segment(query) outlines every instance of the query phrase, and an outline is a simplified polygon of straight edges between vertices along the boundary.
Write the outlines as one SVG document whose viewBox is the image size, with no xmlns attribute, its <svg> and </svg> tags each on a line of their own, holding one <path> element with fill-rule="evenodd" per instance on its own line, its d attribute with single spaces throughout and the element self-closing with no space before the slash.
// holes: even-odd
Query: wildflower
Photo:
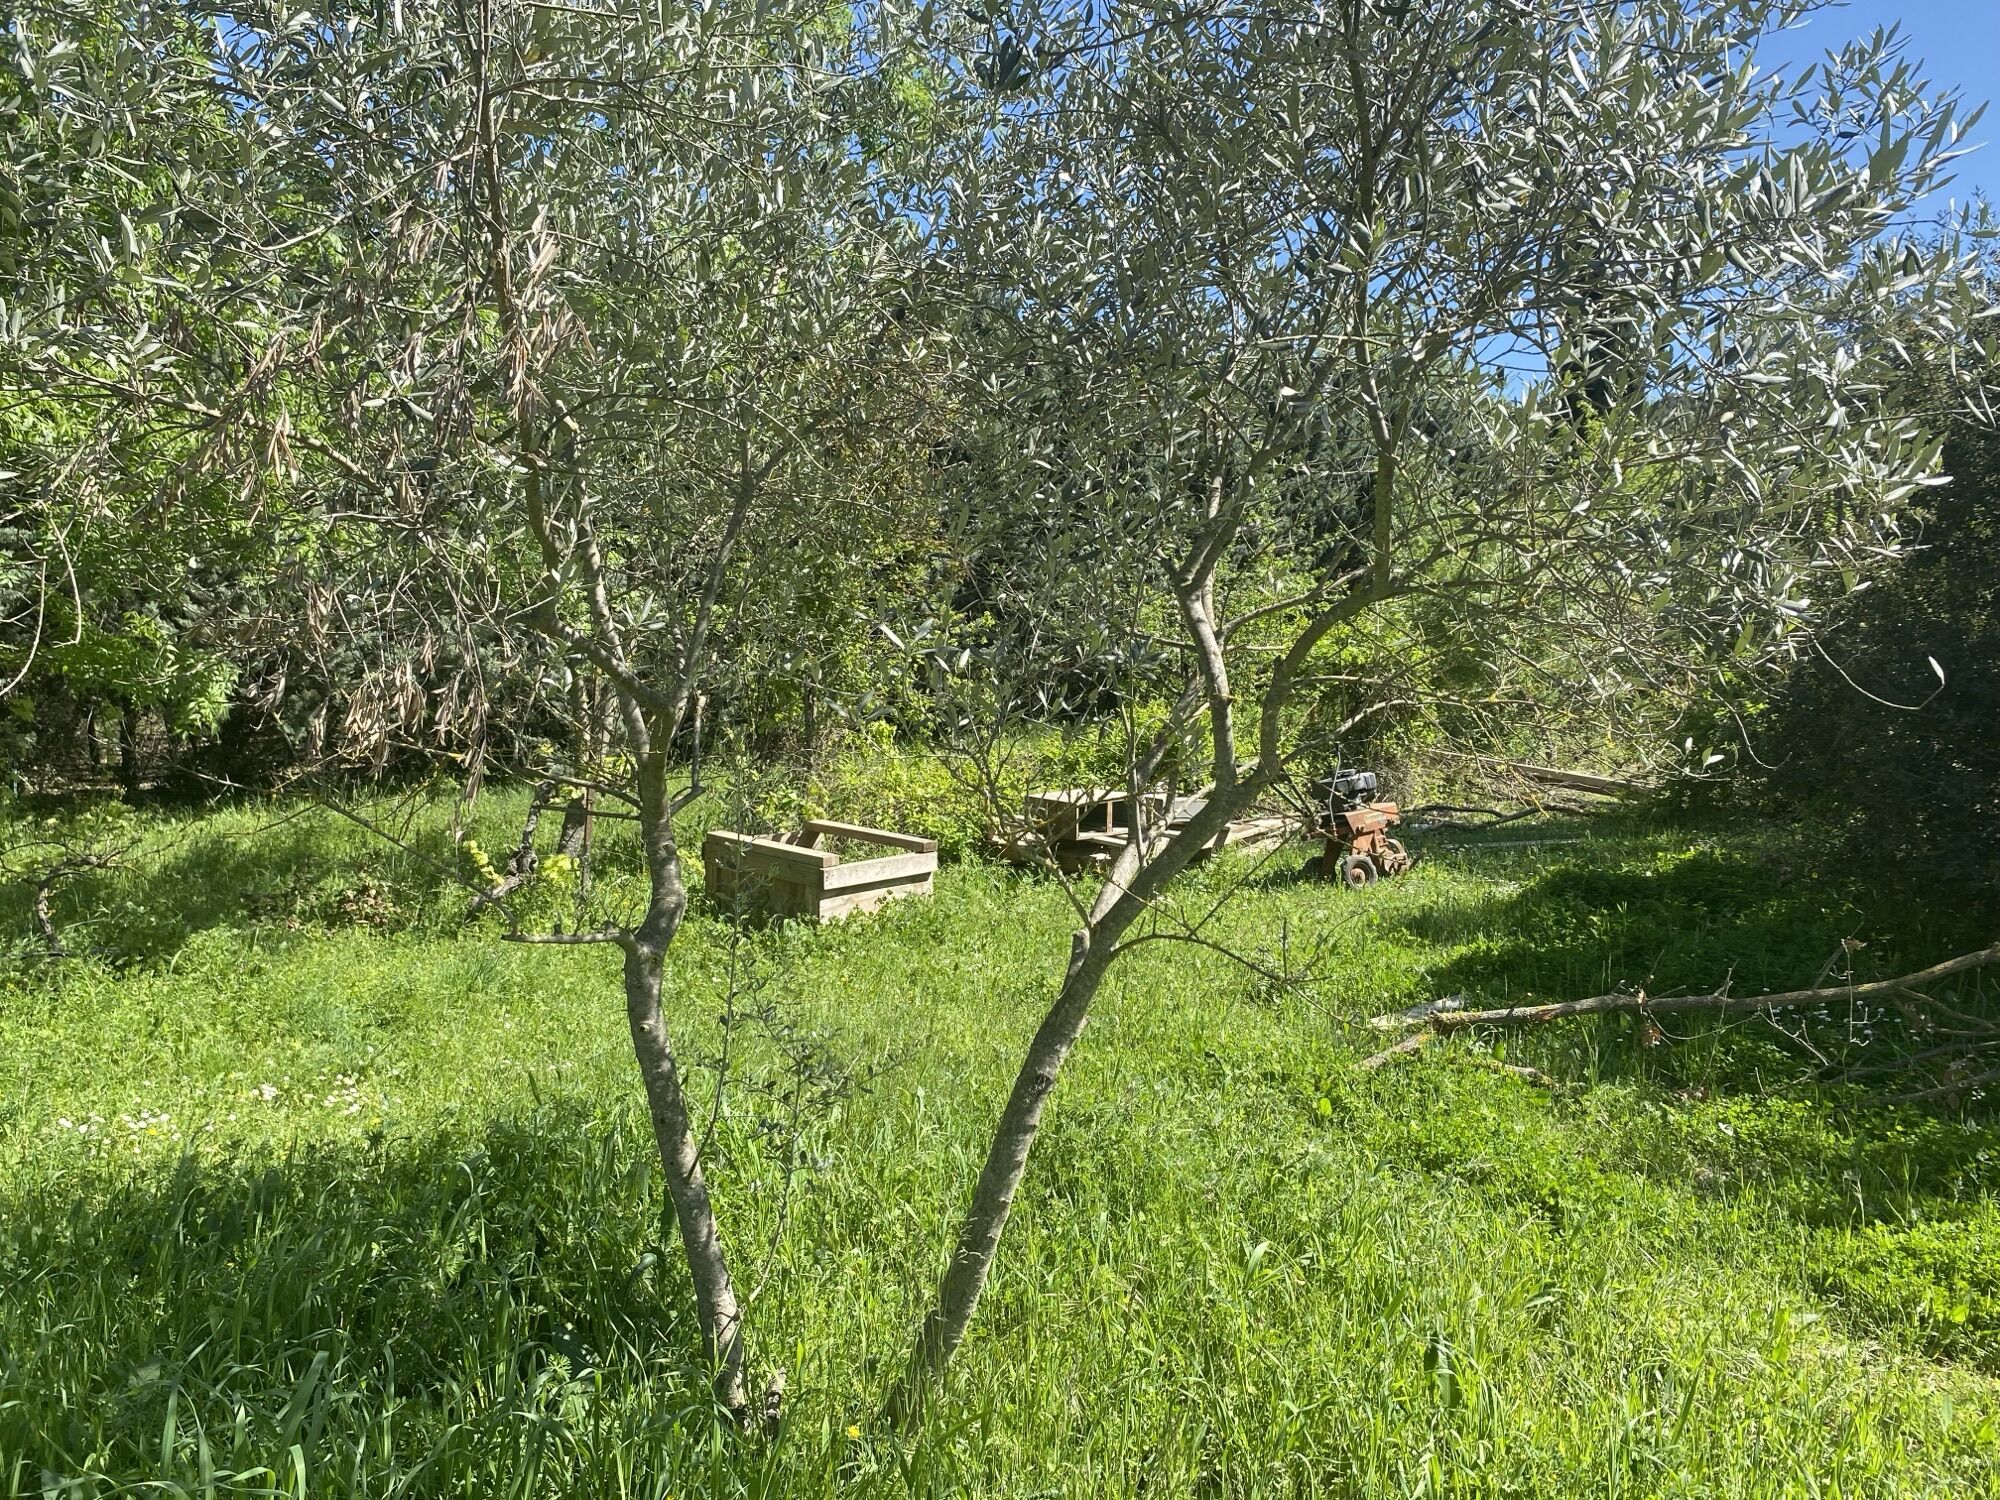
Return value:
<svg viewBox="0 0 2000 1500">
<path fill-rule="evenodd" d="M 859 1440 L 862 1434 L 862 1430 L 858 1424 L 850 1424 L 846 1430 L 846 1436 L 851 1440 Z"/>
<path fill-rule="evenodd" d="M 118 1118 L 119 1122 L 132 1137 L 141 1137 L 179 1134 L 169 1114 L 141 1108 L 136 1115 L 121 1113 Z"/>
</svg>

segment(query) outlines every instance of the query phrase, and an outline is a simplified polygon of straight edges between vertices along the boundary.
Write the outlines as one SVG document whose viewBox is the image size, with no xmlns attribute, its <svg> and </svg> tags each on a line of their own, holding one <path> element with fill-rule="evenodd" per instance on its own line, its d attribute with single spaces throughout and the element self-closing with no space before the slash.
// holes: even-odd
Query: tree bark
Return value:
<svg viewBox="0 0 2000 1500">
<path fill-rule="evenodd" d="M 592 822 L 592 805 L 590 791 L 584 790 L 571 797 L 565 805 L 564 814 L 557 841 L 557 852 L 579 861 L 585 857 L 589 846 Z"/>
<path fill-rule="evenodd" d="M 1157 892 L 1253 799 L 1265 780 L 1261 768 L 1231 787 L 1219 789 L 1200 813 L 1149 857 L 1136 843 L 1127 846 L 1107 878 L 1084 927 L 1076 931 L 1062 985 L 1030 1043 L 996 1127 L 951 1259 L 916 1339 L 905 1371 L 885 1405 L 889 1422 L 906 1430 L 920 1422 L 928 1392 L 962 1343 L 988 1278 L 1038 1131 L 1044 1109 L 1062 1067 L 1086 1025 L 1090 1007 L 1120 949 L 1119 941 Z"/>
<path fill-rule="evenodd" d="M 747 1413 L 742 1316 L 720 1238 L 661 1001 L 665 949 L 637 938 L 626 949 L 624 978 L 629 1028 L 648 1103 L 655 1139 L 693 1287 L 704 1352 L 714 1366 L 713 1387 L 717 1399 L 739 1420 Z"/>
<path fill-rule="evenodd" d="M 470 904 L 464 919 L 468 923 L 477 918 L 488 906 L 503 902 L 526 884 L 536 872 L 538 860 L 534 846 L 540 818 L 554 792 L 554 783 L 542 782 L 534 788 L 515 852 L 509 857 L 501 879 L 491 890 L 480 892 Z"/>
<path fill-rule="evenodd" d="M 642 840 L 651 890 L 646 917 L 625 939 L 624 977 L 629 1027 L 657 1146 L 692 1282 L 705 1355 L 712 1361 L 714 1395 L 740 1421 L 747 1415 L 743 1318 L 723 1249 L 662 1004 L 664 956 L 684 917 L 687 901 L 672 824 L 664 752 L 648 748 L 638 756 L 637 772 Z"/>
</svg>

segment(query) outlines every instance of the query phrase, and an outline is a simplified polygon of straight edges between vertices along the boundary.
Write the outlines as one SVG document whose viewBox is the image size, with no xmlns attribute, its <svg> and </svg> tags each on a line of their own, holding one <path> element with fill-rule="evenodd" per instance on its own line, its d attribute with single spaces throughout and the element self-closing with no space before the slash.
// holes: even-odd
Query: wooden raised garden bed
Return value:
<svg viewBox="0 0 2000 1500">
<path fill-rule="evenodd" d="M 1024 808 L 1025 832 L 1008 844 L 1003 852 L 1018 863 L 1039 863 L 1052 857 L 1062 869 L 1074 871 L 1108 865 L 1129 840 L 1132 823 L 1132 797 L 1123 789 L 1069 788 L 1028 794 Z M 1206 846 L 1208 850 L 1231 846 L 1268 848 L 1286 840 L 1295 819 L 1279 816 L 1240 819 L 1227 824 Z M 1164 833 L 1178 832 L 1206 803 L 1199 795 L 1176 798 L 1162 828 L 1160 815 L 1168 809 L 1165 793 L 1143 793 L 1150 823 Z"/>
<path fill-rule="evenodd" d="M 702 845 L 707 894 L 720 907 L 750 915 L 826 921 L 872 911 L 899 897 L 930 894 L 938 862 L 936 841 L 895 832 L 824 820 L 809 820 L 798 833 L 777 837 L 761 837 L 718 829 L 709 831 Z M 876 857 L 848 857 L 854 845 L 881 847 L 892 852 Z"/>
</svg>

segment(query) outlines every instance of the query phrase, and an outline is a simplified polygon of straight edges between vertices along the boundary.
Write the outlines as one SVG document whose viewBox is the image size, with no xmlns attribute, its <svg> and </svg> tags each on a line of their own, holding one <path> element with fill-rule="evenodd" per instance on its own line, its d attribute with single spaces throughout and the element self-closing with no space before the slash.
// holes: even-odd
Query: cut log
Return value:
<svg viewBox="0 0 2000 1500">
<path fill-rule="evenodd" d="M 1468 761 L 1492 769 L 1506 772 L 1547 785 L 1565 787 L 1600 795 L 1618 797 L 1644 794 L 1650 789 L 1642 783 L 1628 779 L 1464 752 L 1435 751 L 1446 758 Z"/>
<path fill-rule="evenodd" d="M 1543 766 L 1530 763 L 1501 761 L 1492 763 L 1534 781 L 1615 797 L 1640 794 L 1647 789 L 1635 782 L 1596 774 Z"/>
</svg>

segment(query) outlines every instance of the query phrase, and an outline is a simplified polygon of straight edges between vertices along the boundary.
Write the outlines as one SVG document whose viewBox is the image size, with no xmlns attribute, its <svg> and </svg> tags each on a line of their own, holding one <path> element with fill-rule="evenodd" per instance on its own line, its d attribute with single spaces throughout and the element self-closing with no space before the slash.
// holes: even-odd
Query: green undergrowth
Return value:
<svg viewBox="0 0 2000 1500">
<path fill-rule="evenodd" d="M 1303 851 L 1195 871 L 1158 931 L 1193 923 L 1214 947 L 1150 940 L 1122 961 L 1056 1094 L 973 1335 L 922 1437 L 899 1440 L 875 1416 L 943 1260 L 1001 1097 L 1066 954 L 1070 909 L 1058 884 L 968 860 L 946 866 L 933 896 L 839 928 L 736 931 L 698 899 L 669 965 L 676 1034 L 706 1106 L 728 1008 L 762 1020 L 738 1033 L 707 1159 L 751 1319 L 757 1371 L 786 1371 L 785 1419 L 776 1435 L 733 1436 L 712 1412 L 624 1029 L 615 950 L 512 946 L 442 875 L 462 859 L 445 804 L 370 810 L 406 847 L 296 804 L 140 816 L 115 867 L 79 873 L 56 897 L 72 960 L 37 960 L 26 878 L 0 892 L 14 957 L 0 992 L 0 1494 L 1601 1496 L 2000 1495 L 2000 1135 L 1977 1097 L 1899 1105 L 1826 1073 L 1911 1043 L 1898 1013 L 1672 1025 L 1659 1037 L 1619 1018 L 1446 1046 L 1368 1074 L 1354 1064 L 1383 1041 L 1366 1018 L 1447 993 L 1486 1003 L 1734 983 L 1740 993 L 1809 984 L 1836 953 L 1864 977 L 1919 966 L 1985 937 L 1976 906 L 1859 900 L 1781 832 L 1616 820 L 1541 827 L 1548 844 L 1433 838 L 1410 877 L 1356 894 L 1296 878 Z M 488 852 L 511 848 L 525 797 L 494 792 L 468 827 Z M 602 826 L 599 891 L 614 902 L 635 892 L 629 831 Z M 798 1056 L 841 1084 L 825 1107 L 789 1114 Z M 1990 1009 L 1991 991 L 1965 981 L 1960 1006 Z M 560 879 L 531 897 L 562 920 Z M 1549 1088 L 1493 1064 L 1531 1064 Z"/>
</svg>

